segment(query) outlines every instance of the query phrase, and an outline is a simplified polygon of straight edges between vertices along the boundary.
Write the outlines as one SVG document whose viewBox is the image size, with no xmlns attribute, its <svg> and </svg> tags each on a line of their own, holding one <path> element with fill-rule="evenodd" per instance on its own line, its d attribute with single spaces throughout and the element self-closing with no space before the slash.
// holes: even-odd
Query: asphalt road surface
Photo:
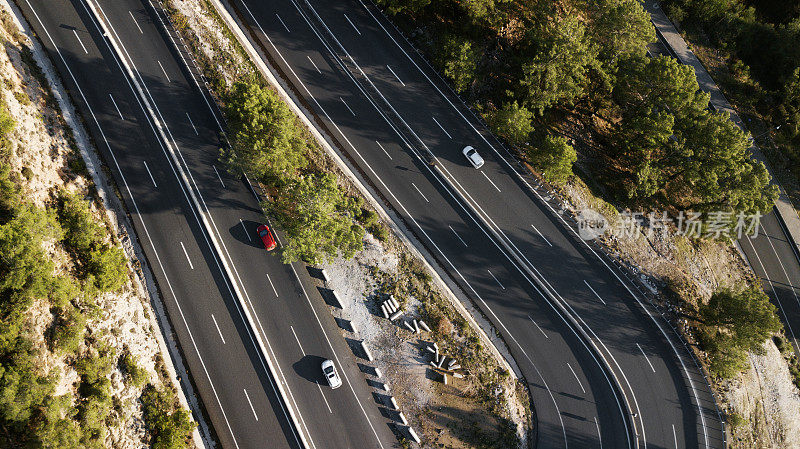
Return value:
<svg viewBox="0 0 800 449">
<path fill-rule="evenodd" d="M 117 40 L 154 112 L 150 115 L 83 0 L 19 0 L 19 4 L 56 65 L 113 174 L 132 217 L 139 239 L 156 277 L 188 365 L 222 447 L 300 447 L 304 436 L 310 447 L 387 448 L 397 443 L 389 425 L 391 412 L 377 402 L 382 398 L 368 387 L 349 346 L 340 335 L 313 278 L 303 265 L 283 265 L 278 258 L 266 253 L 254 229 L 264 221 L 255 194 L 244 181 L 226 172 L 218 161 L 220 117 L 210 101 L 185 49 L 167 29 L 156 5 L 136 0 L 104 0 L 95 4 L 108 20 L 112 37 Z M 326 386 L 319 365 L 326 357 L 335 361 L 345 385 L 334 391 Z M 276 380 L 254 341 L 258 335 L 267 343 L 267 356 L 275 367 Z M 238 290 L 257 329 L 250 328 L 234 291 Z M 274 384 L 279 381 L 288 393 L 285 403 Z M 292 426 L 288 410 L 294 408 L 300 428 Z M 221 266 L 225 261 L 233 273 L 231 280 Z M 209 243 L 212 237 L 219 242 L 220 253 Z M 166 140 L 156 130 L 160 125 Z M 212 234 L 201 223 L 204 218 Z"/>
<path fill-rule="evenodd" d="M 633 421 L 639 447 L 723 447 L 721 420 L 710 390 L 693 359 L 669 326 L 610 262 L 576 237 L 549 197 L 508 162 L 509 156 L 372 5 L 353 0 L 329 2 L 294 0 L 236 0 L 233 4 L 264 52 L 348 156 L 359 167 L 455 281 L 499 329 L 528 381 L 538 419 L 538 447 L 633 447 L 627 427 Z M 475 146 L 487 162 L 479 171 L 469 166 L 460 151 L 466 144 Z M 597 349 L 587 350 L 587 339 L 577 335 L 584 331 Z M 602 356 L 611 370 L 601 369 Z M 435 157 L 436 168 L 426 164 Z"/>
</svg>

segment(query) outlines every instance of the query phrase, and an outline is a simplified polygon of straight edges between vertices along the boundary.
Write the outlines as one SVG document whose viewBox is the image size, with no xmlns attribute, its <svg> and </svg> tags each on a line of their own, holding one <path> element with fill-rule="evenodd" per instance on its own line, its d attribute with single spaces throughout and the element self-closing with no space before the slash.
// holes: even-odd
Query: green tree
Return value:
<svg viewBox="0 0 800 449">
<path fill-rule="evenodd" d="M 711 368 L 719 377 L 728 378 L 735 375 L 746 367 L 746 352 L 763 353 L 763 345 L 766 340 L 782 329 L 782 325 L 776 314 L 776 309 L 762 289 L 752 287 L 739 291 L 722 289 L 715 292 L 706 304 L 701 304 L 699 310 L 700 318 L 704 326 L 703 344 L 711 359 Z"/>
<path fill-rule="evenodd" d="M 577 154 L 573 148 L 564 137 L 547 135 L 544 139 L 541 144 L 529 151 L 528 155 L 533 165 L 540 169 L 544 178 L 549 181 L 554 182 L 565 182 L 572 174 L 572 166 L 577 159 Z"/>
<path fill-rule="evenodd" d="M 751 158 L 747 135 L 733 123 L 726 114 L 707 112 L 708 95 L 700 92 L 692 68 L 680 64 L 672 58 L 662 56 L 657 58 L 629 58 L 621 62 L 619 81 L 614 90 L 614 97 L 622 112 L 622 119 L 614 131 L 621 163 L 631 174 L 632 182 L 627 191 L 631 197 L 650 202 L 665 201 L 672 207 L 705 211 L 714 209 L 750 212 L 769 210 L 776 194 L 763 164 Z"/>
<path fill-rule="evenodd" d="M 308 150 L 306 141 L 293 113 L 273 90 L 254 83 L 238 82 L 231 87 L 225 98 L 225 114 L 227 118 L 231 149 L 223 152 L 223 157 L 232 167 L 240 172 L 253 175 L 257 180 L 271 183 L 294 176 L 296 172 L 307 165 L 306 154 Z"/>
<path fill-rule="evenodd" d="M 540 113 L 545 109 L 557 103 L 570 104 L 583 93 L 588 83 L 588 69 L 596 64 L 597 49 L 586 36 L 586 30 L 580 18 L 573 16 L 567 16 L 551 20 L 529 32 L 535 49 L 530 61 L 522 65 L 522 78 L 519 85 L 525 106 Z"/>
<path fill-rule="evenodd" d="M 794 72 L 792 76 L 786 83 L 784 87 L 783 100 L 778 108 L 777 119 L 779 123 L 782 123 L 780 131 L 784 138 L 791 143 L 800 147 L 800 66 Z"/>
<path fill-rule="evenodd" d="M 524 143 L 533 130 L 532 119 L 533 114 L 515 101 L 512 103 L 505 103 L 501 109 L 495 111 L 489 118 L 489 123 L 493 131 L 513 145 L 518 145 Z"/>
<path fill-rule="evenodd" d="M 594 23 L 590 29 L 592 37 L 600 46 L 600 59 L 610 66 L 615 66 L 617 60 L 633 56 L 646 56 L 647 45 L 656 40 L 655 30 L 650 20 L 649 15 L 638 0 L 601 0 L 587 2 L 587 7 L 594 17 Z"/>
<path fill-rule="evenodd" d="M 637 57 L 627 58 L 620 62 L 620 73 L 612 95 L 626 117 L 662 110 L 672 114 L 678 121 L 682 116 L 695 115 L 708 106 L 709 96 L 700 90 L 693 69 L 689 66 L 681 64 L 675 59 L 667 56 L 660 56 L 655 58 Z"/>
<path fill-rule="evenodd" d="M 358 210 L 356 201 L 344 195 L 336 184 L 332 175 L 304 175 L 290 182 L 279 196 L 272 202 L 264 205 L 270 214 L 275 217 L 278 224 L 285 232 L 289 241 L 283 249 L 283 257 L 286 262 L 302 260 L 312 263 L 317 263 L 324 259 L 330 259 L 340 254 L 345 257 L 351 257 L 363 247 L 362 239 L 365 230 L 353 220 Z"/>
<path fill-rule="evenodd" d="M 477 75 L 477 70 L 481 55 L 479 50 L 468 40 L 454 35 L 447 35 L 442 39 L 439 59 L 444 73 L 451 81 L 455 90 L 460 93 L 466 91 L 475 80 Z"/>
</svg>

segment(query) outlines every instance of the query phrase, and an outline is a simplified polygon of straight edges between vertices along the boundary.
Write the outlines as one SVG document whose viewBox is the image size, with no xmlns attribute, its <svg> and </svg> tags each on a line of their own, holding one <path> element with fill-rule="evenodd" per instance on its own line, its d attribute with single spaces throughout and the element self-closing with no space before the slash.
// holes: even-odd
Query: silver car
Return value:
<svg viewBox="0 0 800 449">
<path fill-rule="evenodd" d="M 479 169 L 484 165 L 484 160 L 472 146 L 465 146 L 462 152 L 474 168 Z"/>
<path fill-rule="evenodd" d="M 342 382 L 338 374 L 334 364 L 331 360 L 326 360 L 322 362 L 321 367 L 324 375 L 329 385 L 332 389 L 336 389 L 342 385 Z"/>
</svg>

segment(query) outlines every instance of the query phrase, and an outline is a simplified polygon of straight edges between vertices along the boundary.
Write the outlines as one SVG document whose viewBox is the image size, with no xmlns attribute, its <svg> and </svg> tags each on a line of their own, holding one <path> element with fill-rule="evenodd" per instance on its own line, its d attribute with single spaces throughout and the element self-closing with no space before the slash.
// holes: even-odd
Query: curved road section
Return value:
<svg viewBox="0 0 800 449">
<path fill-rule="evenodd" d="M 538 447 L 725 447 L 723 426 L 710 389 L 692 355 L 669 325 L 617 266 L 592 246 L 578 238 L 573 224 L 564 218 L 550 197 L 512 163 L 512 159 L 373 5 L 356 0 L 327 2 L 298 0 L 236 0 L 232 7 L 266 56 L 336 142 L 402 218 L 453 281 L 472 299 L 502 333 L 529 384 L 538 421 Z M 470 166 L 460 151 L 466 144 L 475 146 L 487 162 L 478 171 Z"/>
</svg>

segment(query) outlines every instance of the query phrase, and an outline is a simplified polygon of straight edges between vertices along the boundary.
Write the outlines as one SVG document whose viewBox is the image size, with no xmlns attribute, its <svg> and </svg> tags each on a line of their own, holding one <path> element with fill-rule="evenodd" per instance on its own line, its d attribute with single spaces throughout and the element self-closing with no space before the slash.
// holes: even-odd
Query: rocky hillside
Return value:
<svg viewBox="0 0 800 449">
<path fill-rule="evenodd" d="M 64 448 L 91 447 L 140 448 L 145 446 L 178 448 L 194 446 L 192 436 L 195 426 L 188 411 L 179 404 L 158 339 L 158 329 L 148 297 L 120 243 L 124 240 L 108 220 L 70 129 L 66 125 L 43 73 L 35 62 L 26 36 L 20 32 L 6 2 L 0 3 L 0 38 L 4 43 L 0 61 L 0 447 L 51 447 Z"/>
</svg>

